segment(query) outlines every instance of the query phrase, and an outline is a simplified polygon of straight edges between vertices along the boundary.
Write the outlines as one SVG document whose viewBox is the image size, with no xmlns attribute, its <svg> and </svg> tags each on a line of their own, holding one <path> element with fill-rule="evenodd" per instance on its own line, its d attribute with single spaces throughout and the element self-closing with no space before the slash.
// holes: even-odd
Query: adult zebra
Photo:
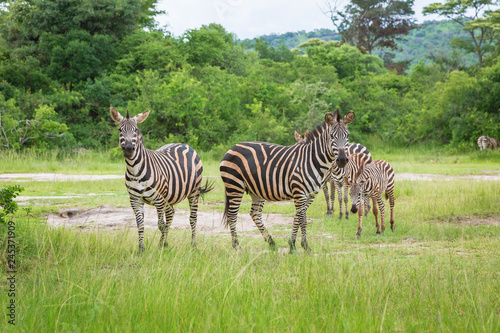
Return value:
<svg viewBox="0 0 500 333">
<path fill-rule="evenodd" d="M 327 211 L 326 215 L 329 216 L 333 215 L 334 210 L 335 190 L 338 192 L 339 210 L 339 220 L 342 219 L 343 212 L 342 211 L 342 192 L 344 189 L 344 200 L 346 213 L 345 217 L 347 220 L 349 216 L 348 203 L 348 198 L 349 186 L 344 182 L 345 168 L 340 168 L 334 162 L 325 179 L 325 181 L 322 187 L 327 207 Z M 372 160 L 371 155 L 367 148 L 358 143 L 350 143 L 346 151 L 348 157 L 349 155 L 360 153 L 365 155 L 364 159 L 366 163 L 370 163 Z M 305 143 L 308 131 L 306 131 L 303 135 L 296 131 L 294 133 L 295 140 L 299 143 Z M 370 207 L 369 201 L 368 200 L 366 215 Z M 330 184 L 330 190 L 329 192 L 328 184 Z"/>
<path fill-rule="evenodd" d="M 228 151 L 223 158 L 220 165 L 221 176 L 225 186 L 225 209 L 223 223 L 230 228 L 232 237 L 233 247 L 238 248 L 239 244 L 237 239 L 236 224 L 237 214 L 245 191 L 250 194 L 252 201 L 250 214 L 254 222 L 271 248 L 275 248 L 275 243 L 262 222 L 262 211 L 265 201 L 280 201 L 293 199 L 296 210 L 291 236 L 289 240 L 290 252 L 294 251 L 297 232 L 300 225 L 302 233 L 301 245 L 306 251 L 310 251 L 307 241 L 306 230 L 306 213 L 307 209 L 320 189 L 331 166 L 335 162 L 341 167 L 345 166 L 347 159 L 345 151 L 348 141 L 349 132 L 346 125 L 352 122 L 354 118 L 354 112 L 349 111 L 342 120 L 338 109 L 333 113 L 327 113 L 323 123 L 307 134 L 306 141 L 289 146 L 260 142 L 245 142 L 237 144 Z"/>
<path fill-rule="evenodd" d="M 485 149 L 491 149 L 491 150 L 495 149 L 500 148 L 500 142 L 493 138 L 491 138 L 487 136 L 480 136 L 477 141 L 478 146 L 481 151 Z"/>
<path fill-rule="evenodd" d="M 393 214 L 395 200 L 394 197 L 394 177 L 395 179 L 394 171 L 388 162 L 381 160 L 377 160 L 367 164 L 363 161 L 363 156 L 358 153 L 349 158 L 346 168 L 352 168 L 357 171 L 350 173 L 351 178 L 350 182 L 351 186 L 351 197 L 352 205 L 351 212 L 354 213 L 358 212 L 358 230 L 356 235 L 357 239 L 361 236 L 362 226 L 363 205 L 361 203 L 368 199 L 372 199 L 373 208 L 373 212 L 376 222 L 377 234 L 381 234 L 378 219 L 377 203 L 380 210 L 381 216 L 381 231 L 385 232 L 385 208 L 381 194 L 385 192 L 386 199 L 389 199 L 390 207 L 390 218 L 391 230 L 394 231 L 394 212 Z"/>
<path fill-rule="evenodd" d="M 167 246 L 167 237 L 174 213 L 173 205 L 187 198 L 190 206 L 190 224 L 192 232 L 192 243 L 195 247 L 198 202 L 199 196 L 210 191 L 213 187 L 207 183 L 201 187 L 203 166 L 199 157 L 195 150 L 186 144 L 168 144 L 155 151 L 146 149 L 143 144 L 143 137 L 137 125 L 145 120 L 149 116 L 150 110 L 130 118 L 128 110 L 125 118 L 118 111 L 111 107 L 110 112 L 112 119 L 119 123 L 120 138 L 119 142 L 125 158 L 126 166 L 125 182 L 136 219 L 139 237 L 139 251 L 144 251 L 144 203 L 155 206 L 157 210 L 158 220 L 158 226 L 161 233 L 160 246 Z"/>
</svg>

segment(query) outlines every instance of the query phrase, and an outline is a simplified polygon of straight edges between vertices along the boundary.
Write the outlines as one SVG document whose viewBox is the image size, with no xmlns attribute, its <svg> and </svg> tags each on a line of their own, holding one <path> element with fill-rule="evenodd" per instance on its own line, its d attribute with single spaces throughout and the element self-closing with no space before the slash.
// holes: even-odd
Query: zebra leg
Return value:
<svg viewBox="0 0 500 333">
<path fill-rule="evenodd" d="M 262 210 L 266 200 L 260 198 L 257 196 L 252 194 L 252 206 L 250 211 L 250 215 L 264 238 L 265 241 L 268 242 L 272 250 L 276 249 L 275 243 L 271 236 L 263 224 L 262 219 Z"/>
<path fill-rule="evenodd" d="M 293 253 L 296 249 L 295 243 L 298 230 L 300 225 L 299 220 L 296 215 L 294 218 L 293 226 L 292 228 L 292 232 L 291 236 L 289 240 L 290 253 Z"/>
<path fill-rule="evenodd" d="M 174 210 L 172 206 L 170 204 L 166 203 L 165 206 L 165 225 L 163 235 L 164 233 L 163 242 L 164 242 L 163 246 L 166 247 L 168 246 L 167 238 L 170 226 L 171 226 L 173 219 L 174 214 Z"/>
<path fill-rule="evenodd" d="M 369 197 L 365 197 L 364 203 L 365 207 L 365 217 L 367 217 L 370 210 L 371 210 L 370 199 Z"/>
<path fill-rule="evenodd" d="M 382 234 L 385 230 L 385 206 L 381 195 L 379 195 L 377 199 L 379 205 L 381 216 L 381 228 Z"/>
<path fill-rule="evenodd" d="M 343 213 L 342 206 L 342 187 L 343 187 L 341 183 L 337 182 L 336 181 L 335 186 L 337 190 L 338 199 L 339 203 L 339 220 L 343 219 L 342 218 Z"/>
<path fill-rule="evenodd" d="M 333 215 L 334 211 L 335 211 L 334 207 L 335 195 L 335 182 L 333 178 L 333 176 L 329 176 L 331 177 L 329 181 L 330 185 L 330 191 L 331 211 L 330 215 Z"/>
<path fill-rule="evenodd" d="M 377 229 L 376 234 L 380 234 L 380 228 L 378 220 L 378 216 L 377 201 L 376 197 L 372 197 L 372 203 L 373 205 L 372 210 L 375 217 L 376 231 Z"/>
<path fill-rule="evenodd" d="M 190 216 L 189 220 L 192 233 L 192 247 L 196 249 L 196 238 L 197 216 L 198 206 L 199 196 L 199 192 L 195 194 L 194 194 L 188 198 L 190 209 Z"/>
<path fill-rule="evenodd" d="M 359 200 L 358 206 L 358 228 L 356 236 L 356 238 L 360 238 L 362 229 L 362 225 L 363 209 L 363 205 L 361 204 L 361 200 Z"/>
<path fill-rule="evenodd" d="M 308 208 L 313 201 L 314 200 L 314 196 L 312 196 L 307 199 L 299 209 L 297 209 L 297 215 L 301 229 L 302 237 L 301 241 L 301 245 L 306 252 L 310 253 L 311 251 L 307 241 L 307 235 L 306 231 L 307 221 L 306 212 Z"/>
<path fill-rule="evenodd" d="M 167 246 L 165 234 L 165 204 L 166 203 L 163 202 L 159 203 L 155 203 L 158 219 L 158 227 L 161 233 L 161 237 L 159 242 L 159 246 L 161 247 L 165 247 Z"/>
<path fill-rule="evenodd" d="M 143 252 L 145 248 L 144 243 L 144 204 L 142 201 L 136 200 L 131 199 L 130 202 L 135 215 L 137 225 L 138 229 L 139 243 L 139 252 Z"/>
<path fill-rule="evenodd" d="M 226 187 L 226 221 L 227 225 L 229 225 L 231 233 L 232 239 L 232 244 L 234 249 L 240 249 L 239 243 L 237 237 L 236 225 L 237 221 L 237 216 L 239 208 L 240 207 L 243 195 L 244 192 L 231 192 L 230 197 Z"/>
<path fill-rule="evenodd" d="M 393 209 L 394 211 L 395 200 L 393 191 L 392 190 L 388 193 L 386 192 L 389 198 L 390 208 L 390 218 L 391 230 L 394 231 L 394 214 Z"/>
<path fill-rule="evenodd" d="M 344 196 L 345 212 L 346 212 L 345 219 L 348 220 L 349 218 L 348 201 L 348 197 L 349 187 L 346 185 L 344 185 Z"/>
<path fill-rule="evenodd" d="M 325 198 L 327 207 L 327 211 L 326 216 L 330 216 L 332 215 L 332 211 L 330 207 L 330 201 L 328 189 L 328 183 L 326 180 L 322 187 L 324 194 Z"/>
</svg>

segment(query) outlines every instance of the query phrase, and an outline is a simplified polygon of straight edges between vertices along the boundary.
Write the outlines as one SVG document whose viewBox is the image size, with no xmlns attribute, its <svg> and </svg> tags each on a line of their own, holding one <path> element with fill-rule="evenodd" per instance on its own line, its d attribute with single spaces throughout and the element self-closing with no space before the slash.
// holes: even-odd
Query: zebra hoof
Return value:
<svg viewBox="0 0 500 333">
<path fill-rule="evenodd" d="M 331 217 L 333 215 L 332 212 L 327 212 L 326 215 L 326 217 Z"/>
<path fill-rule="evenodd" d="M 269 242 L 269 245 L 272 251 L 276 251 L 277 249 L 277 247 L 274 241 L 274 240 L 271 239 Z"/>
<path fill-rule="evenodd" d="M 379 231 L 376 232 L 377 235 L 381 235 L 381 232 Z"/>
<path fill-rule="evenodd" d="M 358 232 L 356 235 L 356 239 L 359 239 L 361 236 Z"/>
</svg>

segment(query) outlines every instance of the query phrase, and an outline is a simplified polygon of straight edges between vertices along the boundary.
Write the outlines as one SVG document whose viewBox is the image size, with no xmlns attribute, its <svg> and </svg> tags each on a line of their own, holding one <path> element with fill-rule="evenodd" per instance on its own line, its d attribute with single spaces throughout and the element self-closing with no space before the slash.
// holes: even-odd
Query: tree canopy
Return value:
<svg viewBox="0 0 500 333">
<path fill-rule="evenodd" d="M 374 139 L 400 145 L 428 142 L 472 148 L 480 134 L 500 138 L 500 64 L 497 52 L 486 53 L 482 68 L 450 65 L 449 59 L 419 63 L 400 75 L 386 65 L 381 57 L 361 52 L 358 47 L 339 41 L 312 40 L 302 45 L 302 50 L 290 50 L 284 43 L 273 45 L 261 38 L 243 44 L 220 25 L 212 24 L 189 30 L 179 37 L 174 37 L 164 29 L 157 29 L 152 20 L 156 2 L 134 0 L 34 1 L 8 1 L 0 13 L 0 149 L 25 149 L 32 150 L 88 148 L 114 150 L 119 155 L 118 132 L 109 114 L 109 106 L 135 114 L 151 110 L 148 120 L 140 125 L 148 148 L 157 148 L 169 142 L 184 142 L 203 152 L 210 151 L 218 157 L 237 141 L 258 140 L 287 144 L 294 144 L 294 131 L 304 132 L 321 123 L 325 113 L 336 108 L 356 111 L 356 119 L 350 127 L 351 140 L 369 147 Z M 42 19 L 27 20 L 31 16 L 41 17 L 61 10 L 61 16 L 53 18 L 50 25 Z M 495 12 L 476 24 L 495 25 Z M 108 22 L 99 22 L 110 10 L 118 17 Z M 91 18 L 84 24 L 81 17 Z"/>
</svg>

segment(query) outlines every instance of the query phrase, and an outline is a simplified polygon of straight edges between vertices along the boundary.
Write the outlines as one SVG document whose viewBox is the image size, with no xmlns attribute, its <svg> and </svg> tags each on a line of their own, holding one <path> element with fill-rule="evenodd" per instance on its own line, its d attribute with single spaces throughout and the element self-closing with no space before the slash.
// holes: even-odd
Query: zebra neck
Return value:
<svg viewBox="0 0 500 333">
<path fill-rule="evenodd" d="M 137 147 L 132 158 L 125 158 L 126 165 L 127 169 L 127 175 L 136 178 L 140 176 L 143 173 L 145 164 L 144 162 L 147 156 L 147 152 L 141 140 L 137 142 Z"/>
<path fill-rule="evenodd" d="M 332 167 L 334 163 L 335 157 L 335 150 L 331 147 L 329 139 L 329 135 L 325 128 L 321 135 L 314 140 L 310 146 L 311 150 L 310 152 L 311 160 L 314 166 L 320 177 L 324 179 L 324 178 Z"/>
</svg>

